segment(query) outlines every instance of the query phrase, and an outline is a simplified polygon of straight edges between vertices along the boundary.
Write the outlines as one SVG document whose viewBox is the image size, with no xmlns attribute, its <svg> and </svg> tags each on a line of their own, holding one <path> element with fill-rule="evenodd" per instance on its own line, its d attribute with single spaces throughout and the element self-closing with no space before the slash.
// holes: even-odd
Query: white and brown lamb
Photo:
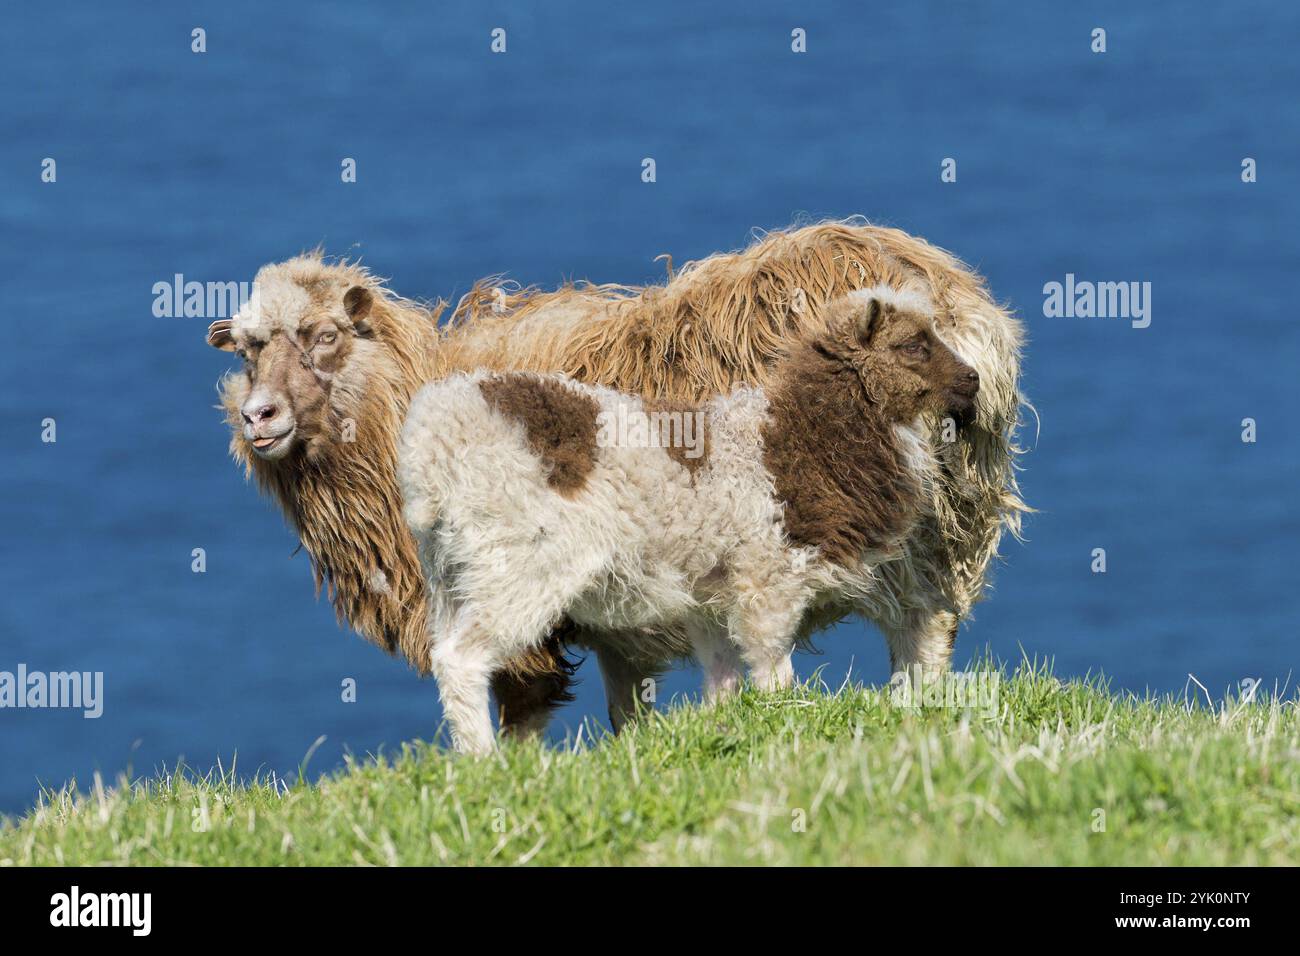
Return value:
<svg viewBox="0 0 1300 956">
<path fill-rule="evenodd" d="M 742 388 L 693 408 L 665 406 L 554 375 L 481 373 L 457 374 L 422 389 L 413 400 L 402 434 L 398 468 L 406 520 L 414 535 L 429 593 L 431 663 L 457 750 L 484 754 L 496 743 L 489 707 L 489 681 L 510 658 L 541 644 L 562 616 L 615 640 L 634 643 L 669 629 L 688 634 L 713 695 L 736 686 L 741 660 L 759 687 L 786 687 L 792 678 L 790 657 L 804 622 L 826 618 L 825 609 L 858 601 L 878 587 L 875 566 L 891 557 L 921 515 L 934 459 L 919 422 L 925 412 L 965 419 L 974 409 L 979 376 L 934 334 L 930 304 L 915 294 L 880 287 L 852 293 L 835 303 L 826 332 L 793 348 L 768 389 Z M 697 416 L 704 441 L 663 446 L 650 428 L 626 428 L 627 422 L 665 421 L 664 416 Z"/>
</svg>

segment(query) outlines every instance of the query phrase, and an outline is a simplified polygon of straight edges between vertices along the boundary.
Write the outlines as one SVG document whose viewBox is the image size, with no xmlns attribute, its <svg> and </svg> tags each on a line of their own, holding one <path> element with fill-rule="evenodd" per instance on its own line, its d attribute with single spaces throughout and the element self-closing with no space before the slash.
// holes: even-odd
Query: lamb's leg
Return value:
<svg viewBox="0 0 1300 956">
<path fill-rule="evenodd" d="M 782 690 L 790 688 L 793 682 L 792 649 L 776 655 L 750 658 L 751 676 L 756 686 L 763 690 Z"/>
<path fill-rule="evenodd" d="M 900 625 L 881 625 L 889 646 L 892 673 L 905 672 L 913 679 L 944 673 L 949 669 L 959 621 L 953 612 L 912 610 L 906 612 Z"/>
<path fill-rule="evenodd" d="M 434 639 L 431 651 L 431 667 L 437 682 L 445 716 L 450 726 L 454 748 L 459 752 L 480 755 L 491 753 L 496 745 L 490 711 L 489 681 L 500 665 L 491 640 L 476 627 L 467 613 L 460 613 L 451 623 L 449 628 Z"/>
<path fill-rule="evenodd" d="M 741 655 L 749 666 L 751 678 L 757 687 L 763 690 L 789 689 L 793 681 L 792 657 L 798 626 L 807 602 L 805 595 L 786 593 L 782 588 L 771 588 L 755 594 L 742 594 L 737 608 L 730 616 L 731 637 L 737 643 Z"/>
<path fill-rule="evenodd" d="M 728 635 L 724 627 L 701 623 L 692 626 L 690 630 L 691 641 L 695 656 L 701 667 L 704 679 L 704 695 L 706 703 L 714 703 L 734 693 L 739 686 L 743 671 L 743 663 L 738 646 Z"/>
<path fill-rule="evenodd" d="M 635 719 L 640 711 L 652 705 L 643 698 L 647 680 L 655 680 L 659 675 L 659 669 L 648 665 L 645 661 L 635 658 L 619 647 L 619 635 L 608 635 L 594 646 L 604 685 L 610 724 L 615 733 L 619 733 L 627 723 Z"/>
</svg>

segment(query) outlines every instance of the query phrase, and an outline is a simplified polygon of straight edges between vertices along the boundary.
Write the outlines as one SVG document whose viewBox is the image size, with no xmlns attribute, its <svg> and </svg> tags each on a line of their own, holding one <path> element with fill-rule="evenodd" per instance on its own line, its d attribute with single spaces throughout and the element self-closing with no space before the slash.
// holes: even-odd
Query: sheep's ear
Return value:
<svg viewBox="0 0 1300 956">
<path fill-rule="evenodd" d="M 372 325 L 370 320 L 371 310 L 373 303 L 373 295 L 367 288 L 358 285 L 349 289 L 343 300 L 344 308 L 353 325 L 355 332 L 360 335 L 369 335 L 372 331 Z"/>
<path fill-rule="evenodd" d="M 231 329 L 233 322 L 229 319 L 222 319 L 209 324 L 207 335 L 207 343 L 214 348 L 229 352 L 236 350 L 236 344 Z"/>
<path fill-rule="evenodd" d="M 883 315 L 883 306 L 879 299 L 873 297 L 858 314 L 857 323 L 857 332 L 860 343 L 865 346 L 870 344 L 873 338 L 880 328 Z"/>
</svg>

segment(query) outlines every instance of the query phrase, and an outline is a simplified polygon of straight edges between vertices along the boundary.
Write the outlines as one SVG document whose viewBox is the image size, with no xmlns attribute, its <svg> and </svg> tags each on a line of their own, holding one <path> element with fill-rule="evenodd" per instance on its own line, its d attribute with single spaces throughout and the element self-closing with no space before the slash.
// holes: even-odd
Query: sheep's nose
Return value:
<svg viewBox="0 0 1300 956">
<path fill-rule="evenodd" d="M 242 417 L 251 425 L 255 425 L 272 420 L 278 415 L 280 409 L 274 404 L 257 404 L 251 407 L 247 405 L 241 409 Z"/>
</svg>

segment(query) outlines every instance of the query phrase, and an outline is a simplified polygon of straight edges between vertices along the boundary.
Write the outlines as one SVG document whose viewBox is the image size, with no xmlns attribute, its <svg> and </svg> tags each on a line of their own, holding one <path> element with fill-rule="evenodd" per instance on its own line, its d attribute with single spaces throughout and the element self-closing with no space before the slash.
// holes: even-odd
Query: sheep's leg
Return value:
<svg viewBox="0 0 1300 956">
<path fill-rule="evenodd" d="M 563 703 L 574 700 L 570 690 L 574 665 L 566 658 L 564 641 L 572 635 L 572 626 L 566 622 L 555 629 L 542 646 L 520 658 L 512 660 L 511 666 L 492 677 L 491 688 L 498 707 L 498 721 L 502 735 L 517 739 L 525 739 L 542 735 L 555 709 Z"/>
<path fill-rule="evenodd" d="M 491 681 L 492 695 L 497 704 L 498 722 L 501 734 L 513 739 L 524 740 L 540 736 L 545 730 L 556 707 L 556 679 L 548 675 L 520 675 L 508 670 L 495 674 Z"/>
<path fill-rule="evenodd" d="M 942 610 L 938 611 L 911 610 L 905 613 L 900 625 L 881 625 L 890 649 L 892 674 L 907 673 L 912 680 L 943 673 L 949 668 L 959 621 L 954 613 Z"/>
<path fill-rule="evenodd" d="M 691 627 L 690 633 L 693 650 L 703 672 L 704 682 L 704 695 L 706 703 L 714 703 L 732 694 L 738 689 L 743 671 L 743 663 L 738 646 L 728 635 L 725 628 L 710 624 L 701 623 Z"/>
<path fill-rule="evenodd" d="M 493 674 L 500 666 L 491 640 L 476 627 L 467 613 L 457 614 L 450 627 L 434 639 L 431 651 L 431 667 L 437 682 L 445 716 L 450 726 L 454 748 L 459 752 L 480 755 L 491 753 L 496 745 L 490 710 L 489 683 Z"/>
<path fill-rule="evenodd" d="M 645 662 L 634 658 L 618 647 L 618 636 L 612 634 L 594 648 L 604 684 L 610 725 L 617 734 L 642 710 L 651 706 L 651 701 L 644 698 L 647 682 L 656 680 L 659 675 L 658 668 L 646 666 Z"/>
</svg>

